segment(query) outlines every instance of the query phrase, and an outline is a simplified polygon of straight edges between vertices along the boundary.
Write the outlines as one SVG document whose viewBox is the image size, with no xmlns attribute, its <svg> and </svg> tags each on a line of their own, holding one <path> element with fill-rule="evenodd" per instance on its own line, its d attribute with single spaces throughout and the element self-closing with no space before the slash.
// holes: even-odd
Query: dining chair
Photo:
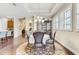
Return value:
<svg viewBox="0 0 79 59">
<path fill-rule="evenodd" d="M 55 42 L 56 30 L 53 34 L 53 38 L 51 33 L 50 40 L 49 38 L 46 42 L 46 46 L 52 44 L 53 46 L 53 51 L 55 54 Z"/>
<path fill-rule="evenodd" d="M 43 39 L 44 33 L 42 32 L 34 32 L 33 34 L 35 42 L 35 44 L 34 42 L 35 47 L 43 47 Z"/>
<path fill-rule="evenodd" d="M 55 30 L 53 37 L 53 48 L 55 52 L 55 40 L 56 32 Z"/>
</svg>

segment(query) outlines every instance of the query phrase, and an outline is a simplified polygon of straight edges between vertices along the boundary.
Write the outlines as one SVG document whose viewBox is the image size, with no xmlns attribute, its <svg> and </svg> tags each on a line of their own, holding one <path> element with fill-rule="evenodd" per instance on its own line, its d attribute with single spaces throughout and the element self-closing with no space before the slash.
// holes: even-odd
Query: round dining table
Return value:
<svg viewBox="0 0 79 59">
<path fill-rule="evenodd" d="M 46 44 L 46 41 L 51 38 L 50 37 L 48 34 L 44 34 L 43 39 L 43 44 Z M 29 43 L 34 44 L 35 41 L 33 36 L 32 33 L 29 37 Z"/>
</svg>

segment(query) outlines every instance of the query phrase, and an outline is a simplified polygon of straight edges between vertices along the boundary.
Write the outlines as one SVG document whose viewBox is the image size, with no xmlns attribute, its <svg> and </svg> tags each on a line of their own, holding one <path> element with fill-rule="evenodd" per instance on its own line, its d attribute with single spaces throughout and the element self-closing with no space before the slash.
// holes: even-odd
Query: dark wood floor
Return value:
<svg viewBox="0 0 79 59">
<path fill-rule="evenodd" d="M 5 44 L 0 44 L 0 55 L 15 55 L 16 53 L 16 49 L 22 44 L 27 41 L 27 39 L 22 37 L 23 36 L 20 36 L 14 39 L 10 38 L 12 39 L 8 39 L 8 43 L 6 40 L 4 43 Z M 60 44 L 60 43 L 56 41 L 55 43 L 56 51 L 55 55 L 75 55 L 73 53 Z"/>
</svg>

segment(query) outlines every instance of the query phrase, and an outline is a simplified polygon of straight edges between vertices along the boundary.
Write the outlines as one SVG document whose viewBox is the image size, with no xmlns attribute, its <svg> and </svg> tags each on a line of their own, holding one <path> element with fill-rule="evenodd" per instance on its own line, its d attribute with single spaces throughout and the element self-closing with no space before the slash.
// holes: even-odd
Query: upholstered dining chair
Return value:
<svg viewBox="0 0 79 59">
<path fill-rule="evenodd" d="M 53 39 L 52 37 L 53 41 L 53 48 L 55 51 L 55 42 L 56 30 L 53 35 Z"/>
<path fill-rule="evenodd" d="M 53 38 L 51 33 L 50 39 L 46 41 L 46 44 L 52 44 L 54 53 L 55 51 L 55 42 L 56 30 L 53 34 Z"/>
<path fill-rule="evenodd" d="M 44 33 L 42 32 L 34 32 L 33 34 L 35 42 L 34 45 L 36 47 L 43 47 L 43 39 Z"/>
</svg>

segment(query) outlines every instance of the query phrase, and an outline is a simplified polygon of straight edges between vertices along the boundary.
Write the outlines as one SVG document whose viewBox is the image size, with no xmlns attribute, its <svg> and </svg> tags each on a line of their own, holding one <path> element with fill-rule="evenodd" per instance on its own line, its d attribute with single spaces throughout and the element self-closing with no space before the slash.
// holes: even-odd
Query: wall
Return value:
<svg viewBox="0 0 79 59">
<path fill-rule="evenodd" d="M 8 29 L 7 26 L 8 23 L 7 23 L 9 19 L 6 17 L 1 17 L 0 20 L 0 38 L 5 37 L 6 35 L 6 30 Z M 8 31 L 7 36 L 12 36 L 11 35 L 11 31 Z"/>
<path fill-rule="evenodd" d="M 7 30 L 7 19 L 3 17 L 1 17 L 0 20 L 0 30 Z"/>
<path fill-rule="evenodd" d="M 64 46 L 76 54 L 79 54 L 79 34 L 76 29 L 76 19 L 77 21 L 76 12 L 76 4 L 72 4 L 72 31 L 66 31 L 62 30 L 64 31 L 58 30 L 57 31 L 56 36 L 56 40 L 62 44 Z M 69 7 L 69 4 L 65 4 L 67 5 L 63 5 L 63 7 L 54 15 L 58 15 L 64 11 L 65 11 L 65 9 Z M 53 29 L 53 31 L 54 31 L 54 30 Z"/>
<path fill-rule="evenodd" d="M 19 22 L 18 18 L 15 17 L 14 20 L 14 38 L 15 38 L 21 35 L 21 32 L 19 28 Z"/>
<path fill-rule="evenodd" d="M 64 46 L 74 53 L 77 54 L 79 54 L 79 33 L 77 32 L 69 32 L 61 31 L 57 31 L 56 36 L 56 40 L 62 44 Z"/>
<path fill-rule="evenodd" d="M 26 19 L 26 25 L 25 23 L 26 27 L 26 31 L 29 31 L 30 27 L 32 28 L 32 32 L 33 30 L 33 19 L 34 18 L 30 17 Z M 29 24 L 29 23 L 31 23 L 31 27 Z"/>
<path fill-rule="evenodd" d="M 6 32 L 4 31 L 7 30 L 7 19 L 4 17 L 0 17 L 0 38 L 5 37 Z M 9 33 L 8 35 L 10 35 Z"/>
</svg>

